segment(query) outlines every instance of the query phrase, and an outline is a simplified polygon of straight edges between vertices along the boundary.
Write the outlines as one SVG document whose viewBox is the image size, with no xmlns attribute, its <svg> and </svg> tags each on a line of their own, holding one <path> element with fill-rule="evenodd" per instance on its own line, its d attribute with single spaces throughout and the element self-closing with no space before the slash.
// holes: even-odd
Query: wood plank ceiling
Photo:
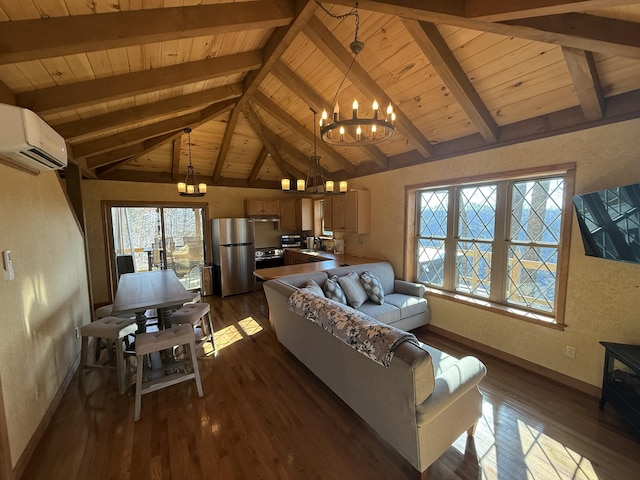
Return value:
<svg viewBox="0 0 640 480">
<path fill-rule="evenodd" d="M 192 161 L 200 180 L 212 185 L 279 188 L 279 178 L 306 176 L 313 147 L 313 117 L 308 107 L 328 109 L 352 57 L 348 47 L 354 36 L 354 17 L 332 18 L 353 9 L 353 1 L 275 0 L 237 1 L 201 0 L 0 0 L 0 101 L 24 106 L 37 112 L 67 140 L 72 158 L 87 178 L 172 183 L 183 178 L 189 158 L 184 128 L 191 127 Z M 360 0 L 360 39 L 366 44 L 336 97 L 346 107 L 357 97 L 364 115 L 375 97 L 382 106 L 392 101 L 398 113 L 398 132 L 391 140 L 378 146 L 333 148 L 318 140 L 317 149 L 328 178 L 351 178 L 372 173 L 640 116 L 640 1 L 609 0 L 500 2 L 493 0 L 420 1 L 402 0 Z"/>
</svg>

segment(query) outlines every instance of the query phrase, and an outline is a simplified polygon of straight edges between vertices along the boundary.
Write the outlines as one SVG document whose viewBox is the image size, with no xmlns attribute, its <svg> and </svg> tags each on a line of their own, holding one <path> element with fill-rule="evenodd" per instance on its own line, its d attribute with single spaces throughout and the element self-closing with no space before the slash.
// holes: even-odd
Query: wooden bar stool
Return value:
<svg viewBox="0 0 640 480">
<path fill-rule="evenodd" d="M 79 328 L 82 337 L 81 352 L 80 375 L 80 386 L 82 386 L 84 370 L 90 368 L 108 368 L 116 370 L 117 374 L 119 392 L 122 394 L 126 391 L 126 374 L 124 350 L 122 346 L 123 342 L 127 336 L 135 333 L 137 326 L 134 318 L 125 318 L 108 316 L 94 321 Z M 100 339 L 107 340 L 110 360 L 112 360 L 111 345 L 115 343 L 115 366 L 111 365 L 104 365 L 88 364 L 87 360 L 88 356 L 88 345 L 89 337 L 93 337 L 98 351 Z"/>
<path fill-rule="evenodd" d="M 134 420 L 139 420 L 141 412 L 141 399 L 142 395 L 185 381 L 193 379 L 195 380 L 199 397 L 203 397 L 203 393 L 195 349 L 195 337 L 192 326 L 188 324 L 184 324 L 155 332 L 137 334 L 135 343 L 137 363 Z M 176 361 L 155 370 L 144 371 L 144 359 L 146 355 L 175 347 L 181 345 L 185 346 L 185 353 L 189 351 L 188 360 Z M 165 374 L 167 368 L 175 369 L 175 373 Z M 191 373 L 183 368 L 191 364 Z M 149 377 L 148 381 L 142 377 Z"/>
<path fill-rule="evenodd" d="M 203 303 L 187 303 L 173 313 L 169 318 L 172 325 L 190 324 L 194 329 L 198 326 L 203 330 L 203 336 L 196 346 L 201 346 L 209 337 L 213 350 L 217 355 L 217 351 L 209 304 L 205 302 Z"/>
</svg>

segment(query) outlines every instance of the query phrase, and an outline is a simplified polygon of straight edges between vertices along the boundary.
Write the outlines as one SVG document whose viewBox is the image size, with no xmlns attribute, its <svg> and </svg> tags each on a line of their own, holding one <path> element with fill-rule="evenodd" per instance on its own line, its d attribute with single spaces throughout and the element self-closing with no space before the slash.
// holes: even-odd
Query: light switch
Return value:
<svg viewBox="0 0 640 480">
<path fill-rule="evenodd" d="M 12 264 L 11 252 L 8 250 L 3 252 L 4 275 L 4 280 L 14 280 L 14 272 Z"/>
</svg>

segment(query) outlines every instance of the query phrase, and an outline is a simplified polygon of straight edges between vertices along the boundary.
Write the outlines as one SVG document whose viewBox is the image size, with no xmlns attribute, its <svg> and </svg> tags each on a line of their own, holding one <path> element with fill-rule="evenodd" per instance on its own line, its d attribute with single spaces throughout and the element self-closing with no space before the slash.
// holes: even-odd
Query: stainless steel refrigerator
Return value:
<svg viewBox="0 0 640 480">
<path fill-rule="evenodd" d="M 254 225 L 252 220 L 247 218 L 217 218 L 211 220 L 214 285 L 215 290 L 221 297 L 253 291 L 255 286 L 255 279 L 253 273 L 255 268 Z"/>
</svg>

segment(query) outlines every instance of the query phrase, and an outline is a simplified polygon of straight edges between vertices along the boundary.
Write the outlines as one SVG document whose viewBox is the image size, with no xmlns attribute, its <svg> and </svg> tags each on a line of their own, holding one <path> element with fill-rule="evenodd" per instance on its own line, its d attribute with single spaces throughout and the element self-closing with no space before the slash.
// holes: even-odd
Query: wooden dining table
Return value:
<svg viewBox="0 0 640 480">
<path fill-rule="evenodd" d="M 181 305 L 192 300 L 193 296 L 182 284 L 173 270 L 157 270 L 145 272 L 123 274 L 120 278 L 112 308 L 112 315 L 119 315 L 129 313 L 135 313 L 138 327 L 137 333 L 145 333 L 147 318 L 145 314 L 148 309 L 157 309 L 160 327 L 165 326 L 172 307 Z"/>
</svg>

